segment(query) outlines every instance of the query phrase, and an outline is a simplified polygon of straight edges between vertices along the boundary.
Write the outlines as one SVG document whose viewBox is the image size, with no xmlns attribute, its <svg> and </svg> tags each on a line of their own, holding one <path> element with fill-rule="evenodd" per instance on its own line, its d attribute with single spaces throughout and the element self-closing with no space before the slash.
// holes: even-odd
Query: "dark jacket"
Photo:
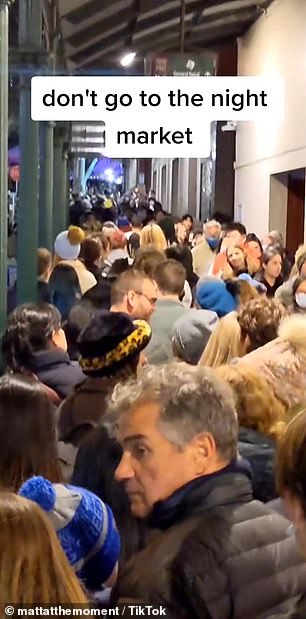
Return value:
<svg viewBox="0 0 306 619">
<path fill-rule="evenodd" d="M 34 354 L 29 364 L 29 368 L 37 377 L 40 381 L 55 391 L 61 399 L 65 399 L 73 390 L 76 385 L 84 380 L 85 376 L 78 365 L 71 362 L 67 353 L 57 347 L 56 349 L 40 351 Z"/>
<path fill-rule="evenodd" d="M 270 510 L 263 504 L 253 500 L 250 479 L 237 466 L 232 465 L 216 474 L 198 478 L 181 489 L 168 499 L 155 504 L 150 519 L 151 524 L 160 529 L 145 549 L 128 562 L 119 579 L 113 594 L 113 601 L 140 600 L 147 603 L 168 605 L 172 617 L 179 619 L 266 619 L 279 611 L 279 617 L 285 617 L 305 588 L 306 568 L 292 537 L 288 537 L 288 521 Z"/>
<path fill-rule="evenodd" d="M 98 427 L 103 416 L 106 410 L 106 400 L 118 379 L 99 377 L 87 377 L 81 384 L 77 385 L 73 393 L 61 405 L 58 412 L 58 453 L 63 476 L 66 482 L 70 482 L 78 452 L 79 447 L 94 428 Z"/>
<path fill-rule="evenodd" d="M 38 280 L 37 285 L 37 299 L 38 303 L 51 303 L 51 292 L 50 288 L 49 283 L 41 280 Z"/>
<path fill-rule="evenodd" d="M 262 283 L 266 288 L 266 293 L 267 297 L 271 298 L 274 297 L 275 293 L 278 289 L 278 288 L 282 286 L 284 282 L 284 280 L 283 276 L 279 276 L 276 280 L 274 285 L 272 287 L 263 276 L 259 276 L 257 280 L 258 281 Z"/>
<path fill-rule="evenodd" d="M 77 385 L 73 393 L 62 404 L 59 411 L 58 426 L 58 430 L 59 440 L 78 446 L 82 441 L 85 435 L 94 428 L 98 426 L 100 421 L 106 410 L 106 399 L 114 385 L 110 378 L 101 377 L 99 378 L 87 377 L 81 384 Z"/>
<path fill-rule="evenodd" d="M 254 430 L 243 427 L 240 427 L 239 434 L 239 440 L 238 447 L 240 455 L 249 462 L 253 473 L 252 481 L 253 495 L 255 499 L 265 502 L 267 502 L 277 497 L 274 478 L 274 463 L 276 446 L 273 440 Z"/>
</svg>

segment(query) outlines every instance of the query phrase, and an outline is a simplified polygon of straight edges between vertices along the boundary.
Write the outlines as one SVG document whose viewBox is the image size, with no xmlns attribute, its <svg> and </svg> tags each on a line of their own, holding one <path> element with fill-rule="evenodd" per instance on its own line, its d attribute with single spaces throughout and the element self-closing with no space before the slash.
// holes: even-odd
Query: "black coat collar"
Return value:
<svg viewBox="0 0 306 619">
<path fill-rule="evenodd" d="M 252 492 L 250 466 L 243 460 L 237 460 L 218 472 L 197 478 L 193 480 L 177 490 L 176 492 L 166 499 L 155 503 L 148 519 L 148 523 L 150 527 L 164 530 L 188 517 L 190 517 L 213 507 L 251 501 L 253 497 Z"/>
</svg>

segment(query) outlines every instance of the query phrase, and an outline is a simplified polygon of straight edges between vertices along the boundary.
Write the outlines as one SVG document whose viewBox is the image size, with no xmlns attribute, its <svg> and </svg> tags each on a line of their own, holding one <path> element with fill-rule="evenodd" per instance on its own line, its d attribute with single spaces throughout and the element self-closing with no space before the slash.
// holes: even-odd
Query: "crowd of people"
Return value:
<svg viewBox="0 0 306 619">
<path fill-rule="evenodd" d="M 288 255 L 281 233 L 273 230 L 262 240 L 240 223 L 214 218 L 201 225 L 188 214 L 178 219 L 166 212 L 153 194 L 147 199 L 124 196 L 120 205 L 105 202 L 86 209 L 73 202 L 70 226 L 55 238 L 53 256 L 45 247 L 37 251 L 37 302 L 16 306 L 16 290 L 8 291 L 10 312 L 2 339 L 2 355 L 7 369 L 0 379 L 0 534 L 1 540 L 0 603 L 68 603 L 108 606 L 124 601 L 165 606 L 169 617 L 180 619 L 306 619 L 306 245 L 298 248 L 295 256 Z"/>
</svg>

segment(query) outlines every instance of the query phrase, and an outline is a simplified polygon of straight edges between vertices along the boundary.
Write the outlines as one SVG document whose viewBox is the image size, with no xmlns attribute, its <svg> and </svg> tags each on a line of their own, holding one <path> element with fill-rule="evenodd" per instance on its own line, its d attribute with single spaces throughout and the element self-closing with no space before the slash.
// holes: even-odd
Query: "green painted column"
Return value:
<svg viewBox="0 0 306 619">
<path fill-rule="evenodd" d="M 9 18 L 9 10 L 10 2 L 6 0 L 0 0 L 0 101 L 0 333 L 5 328 L 7 308 L 7 231 L 8 185 L 7 180 L 8 144 L 8 40 Z"/>
<path fill-rule="evenodd" d="M 54 134 L 54 166 L 53 170 L 54 174 L 53 191 L 53 242 L 54 242 L 56 235 L 67 228 L 68 223 L 67 188 L 68 181 L 67 166 L 67 145 L 66 141 L 67 137 L 66 132 L 66 128 L 61 126 L 56 126 Z"/>
<path fill-rule="evenodd" d="M 18 217 L 17 244 L 17 267 L 18 271 L 17 288 L 17 296 L 18 304 L 37 300 L 37 254 L 38 228 L 38 203 L 39 185 L 38 181 L 39 167 L 39 123 L 31 120 L 30 67 L 37 63 L 41 50 L 42 22 L 42 15 L 40 4 L 35 0 L 23 0 L 19 5 L 19 45 L 26 61 L 26 67 L 20 81 L 20 146 L 21 154 Z"/>
<path fill-rule="evenodd" d="M 54 138 L 54 123 L 50 122 L 42 122 L 40 125 L 40 160 L 39 183 L 39 216 L 38 243 L 40 247 L 45 247 L 52 251 L 53 243 L 53 186 Z"/>
<path fill-rule="evenodd" d="M 86 161 L 84 157 L 75 157 L 74 161 L 73 172 L 73 191 L 76 193 L 84 193 L 86 188 L 86 183 L 85 179 L 86 173 Z"/>
</svg>

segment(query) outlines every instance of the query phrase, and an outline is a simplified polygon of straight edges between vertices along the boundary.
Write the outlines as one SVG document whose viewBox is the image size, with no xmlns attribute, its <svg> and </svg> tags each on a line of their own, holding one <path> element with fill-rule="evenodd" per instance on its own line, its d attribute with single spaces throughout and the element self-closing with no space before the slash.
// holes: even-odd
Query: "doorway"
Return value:
<svg viewBox="0 0 306 619">
<path fill-rule="evenodd" d="M 286 246 L 290 255 L 294 255 L 299 245 L 304 244 L 305 201 L 305 169 L 288 172 L 288 182 L 287 187 L 288 191 L 287 196 L 287 215 L 286 238 Z"/>
<path fill-rule="evenodd" d="M 269 221 L 269 230 L 277 230 L 282 233 L 289 254 L 293 257 L 299 245 L 304 244 L 305 210 L 305 169 L 303 168 L 270 175 L 270 198 Z"/>
</svg>

